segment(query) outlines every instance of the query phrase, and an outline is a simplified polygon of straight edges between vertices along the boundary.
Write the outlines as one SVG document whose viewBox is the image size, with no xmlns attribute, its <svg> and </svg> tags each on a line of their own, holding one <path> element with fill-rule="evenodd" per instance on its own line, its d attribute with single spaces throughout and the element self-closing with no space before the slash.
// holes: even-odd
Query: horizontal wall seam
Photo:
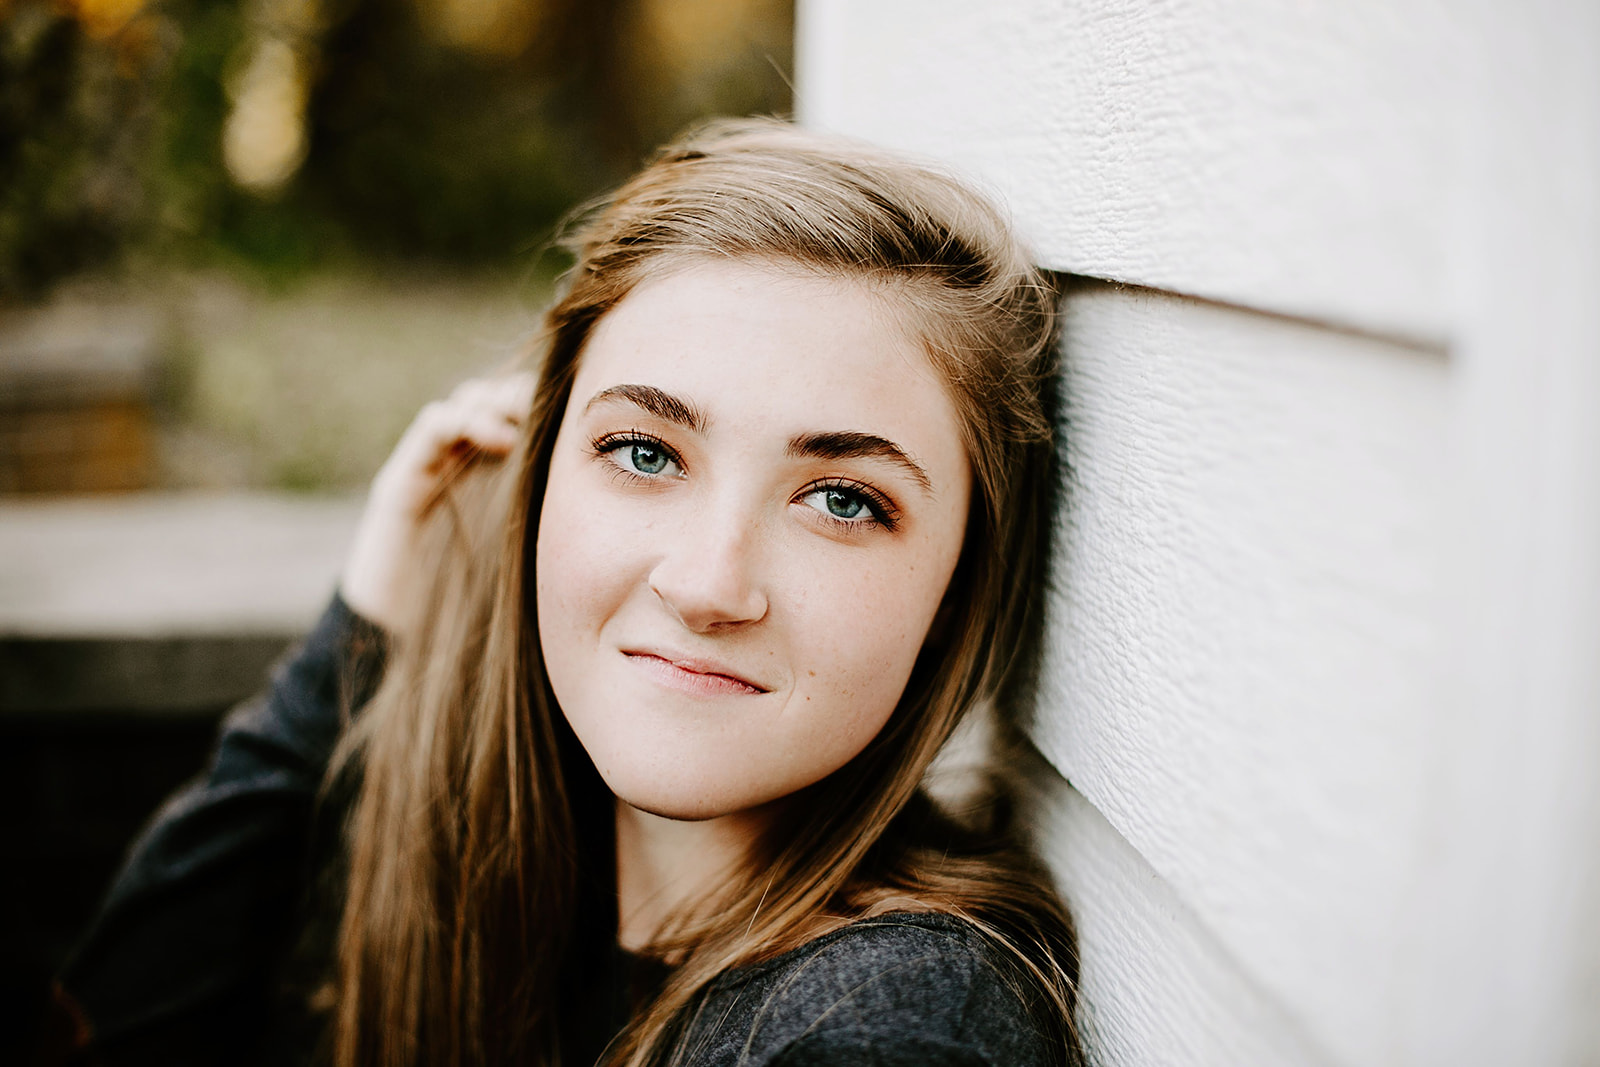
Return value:
<svg viewBox="0 0 1600 1067">
<path fill-rule="evenodd" d="M 1137 295 L 1150 294 L 1173 298 L 1327 332 L 1358 340 L 1373 341 L 1430 356 L 1448 359 L 1451 346 L 1447 339 L 1368 328 L 1330 319 L 1296 314 L 1178 290 L 1167 289 L 1106 277 L 1051 270 L 1064 297 L 1093 288 L 1105 288 Z"/>
</svg>

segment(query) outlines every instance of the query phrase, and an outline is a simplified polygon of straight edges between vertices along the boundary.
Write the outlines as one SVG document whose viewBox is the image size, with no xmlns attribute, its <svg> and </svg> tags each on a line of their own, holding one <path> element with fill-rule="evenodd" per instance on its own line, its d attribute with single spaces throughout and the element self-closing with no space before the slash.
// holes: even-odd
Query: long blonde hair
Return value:
<svg viewBox="0 0 1600 1067">
<path fill-rule="evenodd" d="M 684 1020 L 718 973 L 793 948 L 831 926 L 901 907 L 957 913 L 989 933 L 1066 1058 L 1077 1058 L 1071 1019 L 1076 962 L 1069 919 L 1044 872 L 1004 827 L 1004 804 L 989 805 L 989 819 L 963 823 L 944 814 L 921 787 L 930 763 L 965 714 L 985 699 L 1009 706 L 1026 685 L 1046 553 L 1052 434 L 1047 408 L 1056 296 L 991 203 L 935 169 L 773 121 L 710 124 L 667 149 L 637 177 L 577 219 L 566 243 L 577 258 L 545 319 L 537 396 L 520 445 L 498 474 L 460 478 L 434 526 L 438 560 L 421 630 L 396 647 L 384 683 L 342 744 L 339 765 L 359 767 L 362 786 L 346 827 L 349 870 L 332 987 L 331 1055 L 337 1065 L 559 1063 L 561 986 L 582 947 L 615 935 L 613 799 L 565 722 L 547 680 L 533 610 L 535 540 L 551 452 L 585 342 L 597 321 L 667 260 L 705 256 L 769 259 L 882 287 L 914 328 L 955 401 L 975 482 L 962 558 L 903 697 L 881 733 L 845 767 L 791 798 L 744 873 L 709 907 L 681 917 L 657 948 L 677 965 L 665 987 L 613 1045 L 608 1062 L 638 1066 L 681 1060 Z"/>
</svg>

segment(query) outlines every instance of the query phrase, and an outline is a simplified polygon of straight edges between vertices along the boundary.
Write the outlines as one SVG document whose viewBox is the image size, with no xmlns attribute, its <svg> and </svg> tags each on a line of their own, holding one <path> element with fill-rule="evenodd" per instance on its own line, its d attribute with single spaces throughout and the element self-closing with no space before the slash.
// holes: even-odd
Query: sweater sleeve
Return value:
<svg viewBox="0 0 1600 1067">
<path fill-rule="evenodd" d="M 355 614 L 336 596 L 307 639 L 275 667 L 267 691 L 237 708 L 225 719 L 209 766 L 200 778 L 170 799 L 137 840 L 88 932 L 64 970 L 60 984 L 84 1017 L 97 1060 L 108 1063 L 201 1063 L 235 1059 L 268 1010 L 270 981 L 287 942 L 310 875 L 306 858 L 318 792 L 347 713 L 367 700 L 381 675 L 385 642 L 381 631 Z"/>
</svg>

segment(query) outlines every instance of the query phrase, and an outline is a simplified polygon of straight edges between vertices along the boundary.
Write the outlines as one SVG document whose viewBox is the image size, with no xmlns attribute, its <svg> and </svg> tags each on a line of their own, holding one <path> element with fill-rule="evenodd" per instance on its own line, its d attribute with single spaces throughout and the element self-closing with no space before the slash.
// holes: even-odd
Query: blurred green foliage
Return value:
<svg viewBox="0 0 1600 1067">
<path fill-rule="evenodd" d="M 122 69 L 113 56 L 88 46 L 76 23 L 44 4 L 24 4 L 7 11 L 0 25 L 0 292 L 28 291 L 113 251 L 139 221 L 142 212 L 135 186 L 147 117 L 141 104 L 150 78 L 147 68 Z"/>
<path fill-rule="evenodd" d="M 268 280 L 298 277 L 315 268 L 403 264 L 501 268 L 541 245 L 554 223 L 575 202 L 619 179 L 678 127 L 704 113 L 784 113 L 789 107 L 791 0 L 0 0 L 0 301 L 26 300 L 73 272 L 155 264 L 243 266 Z M 303 144 L 282 181 L 250 183 L 226 155 L 231 122 L 248 145 L 250 130 L 280 127 L 243 122 L 240 113 L 259 97 L 271 116 L 291 115 Z M 258 68 L 279 73 L 282 84 L 252 81 Z M 288 55 L 290 67 L 256 62 Z"/>
</svg>

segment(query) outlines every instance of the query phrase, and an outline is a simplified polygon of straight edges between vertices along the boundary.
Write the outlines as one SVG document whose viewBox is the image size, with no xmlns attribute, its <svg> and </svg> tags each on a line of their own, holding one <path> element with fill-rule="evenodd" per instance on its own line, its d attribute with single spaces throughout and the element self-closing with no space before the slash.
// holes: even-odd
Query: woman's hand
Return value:
<svg viewBox="0 0 1600 1067">
<path fill-rule="evenodd" d="M 456 388 L 447 399 L 428 403 L 414 419 L 374 479 L 340 583 L 341 596 L 354 611 L 395 634 L 406 631 L 405 607 L 414 601 L 412 584 L 418 580 L 420 524 L 438 501 L 447 478 L 464 463 L 505 458 L 513 446 L 533 401 L 534 375 L 522 371 L 502 378 L 469 380 Z"/>
</svg>

